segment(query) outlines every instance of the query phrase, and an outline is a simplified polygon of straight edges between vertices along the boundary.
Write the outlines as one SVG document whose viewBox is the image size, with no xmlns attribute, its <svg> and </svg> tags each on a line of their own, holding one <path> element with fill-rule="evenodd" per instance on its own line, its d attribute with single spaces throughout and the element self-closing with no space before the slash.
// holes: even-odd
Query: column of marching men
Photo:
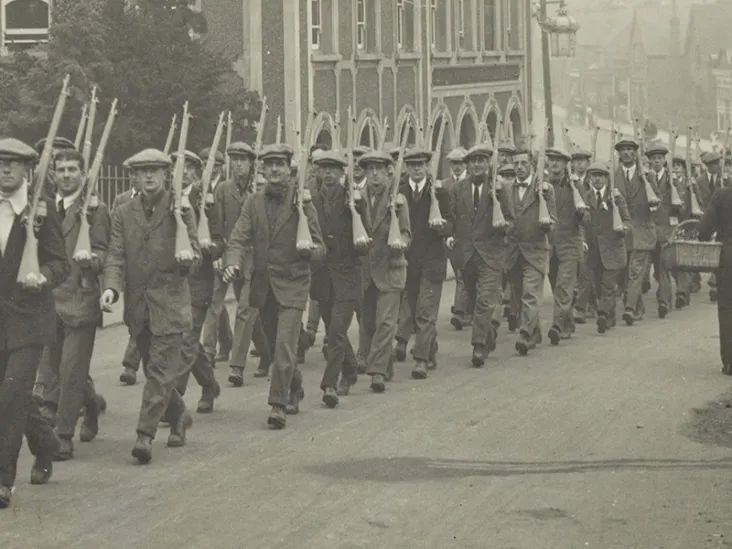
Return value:
<svg viewBox="0 0 732 549">
<path fill-rule="evenodd" d="M 325 365 L 320 386 L 325 406 L 335 408 L 362 374 L 369 375 L 371 392 L 382 393 L 394 375 L 394 362 L 404 361 L 414 333 L 412 378 L 424 379 L 438 366 L 437 317 L 449 260 L 458 280 L 450 322 L 458 331 L 471 326 L 472 366 L 481 367 L 495 347 L 504 316 L 519 355 L 528 355 L 547 337 L 553 346 L 570 340 L 577 325 L 594 316 L 598 334 L 614 329 L 618 317 L 631 326 L 645 317 L 644 284 L 652 265 L 659 318 L 688 305 L 699 284 L 693 276 L 669 272 L 661 260 L 661 248 L 679 221 L 691 217 L 691 192 L 705 209 L 714 190 L 722 185 L 721 155 L 706 153 L 698 178 L 688 179 L 687 158 L 672 156 L 665 144 L 651 143 L 640 157 L 638 140 L 623 137 L 614 143 L 618 165 L 594 161 L 589 151 L 542 147 L 538 153 L 505 140 L 479 142 L 468 150 L 458 148 L 448 153 L 449 175 L 441 182 L 431 172 L 433 152 L 419 146 L 354 147 L 346 152 L 311 146 L 308 165 L 298 165 L 294 147 L 279 142 L 257 149 L 238 141 L 226 147 L 232 177 L 223 181 L 224 155 L 217 151 L 184 152 L 182 215 L 193 256 L 175 256 L 175 197 L 168 184 L 176 156 L 147 148 L 124 162 L 134 187 L 116 197 L 111 211 L 95 196 L 87 204 L 83 193 L 88 167 L 73 142 L 60 138 L 31 147 L 13 138 L 0 139 L 0 508 L 9 506 L 23 435 L 34 457 L 30 482 L 44 485 L 52 474 L 53 462 L 72 459 L 77 426 L 82 443 L 95 439 L 106 404 L 89 376 L 96 335 L 103 316 L 124 295 L 124 320 L 130 334 L 120 381 L 134 385 L 141 363 L 145 380 L 132 455 L 141 463 L 151 462 L 153 443 L 161 424 L 169 424 L 168 447 L 184 446 L 192 419 L 183 400 L 191 373 L 202 391 L 196 412 L 211 412 L 221 389 L 214 376 L 215 361 L 229 360 L 229 384 L 241 388 L 252 342 L 259 360 L 254 377 L 270 377 L 268 425 L 281 430 L 305 397 L 299 364 L 313 341 L 320 317 L 325 324 Z M 29 174 L 46 152 L 50 148 L 54 189 L 40 198 L 43 214 L 29 220 Z M 30 222 L 38 242 L 39 275 L 17 281 Z M 542 326 L 539 315 L 547 275 L 555 298 L 552 318 Z M 297 246 L 300 198 L 313 246 Z M 92 254 L 81 257 L 73 251 L 81 229 L 89 227 Z M 216 164 L 211 184 L 205 196 L 199 182 L 209 155 Z M 232 332 L 224 305 L 230 284 L 238 302 Z M 353 346 L 347 333 L 355 315 L 360 328 L 357 345 Z M 308 170 L 308 188 L 298 197 L 299 170 Z M 367 238 L 354 235 L 354 216 L 360 216 Z M 208 220 L 208 237 L 199 239 L 201 214 Z M 39 399 L 29 398 L 36 380 Z M 390 234 L 393 215 L 399 235 Z M 435 199 L 441 216 L 431 214 Z M 303 326 L 308 299 L 311 313 Z"/>
</svg>

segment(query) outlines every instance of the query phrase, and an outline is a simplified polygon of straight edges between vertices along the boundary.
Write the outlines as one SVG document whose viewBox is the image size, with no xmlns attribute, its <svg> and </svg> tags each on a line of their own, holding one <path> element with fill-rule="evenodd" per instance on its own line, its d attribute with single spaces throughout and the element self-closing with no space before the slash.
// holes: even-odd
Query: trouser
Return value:
<svg viewBox="0 0 732 549">
<path fill-rule="evenodd" d="M 331 288 L 330 300 L 318 302 L 321 315 L 325 325 L 328 342 L 326 353 L 326 365 L 321 384 L 321 389 L 337 387 L 339 375 L 346 379 L 353 380 L 356 376 L 357 360 L 348 336 L 348 332 L 356 307 L 356 300 L 333 300 L 334 293 Z"/>
<path fill-rule="evenodd" d="M 247 362 L 250 344 L 253 342 L 260 358 L 259 368 L 268 370 L 273 358 L 271 351 L 272 347 L 268 342 L 258 310 L 249 306 L 250 281 L 245 279 L 235 279 L 234 284 L 234 290 L 237 302 L 234 336 L 234 342 L 230 362 L 230 366 L 245 369 Z"/>
<path fill-rule="evenodd" d="M 229 284 L 223 281 L 221 273 L 216 271 L 214 275 L 214 287 L 210 305 L 209 305 L 203 325 L 201 338 L 205 354 L 209 356 L 216 356 L 217 339 L 219 346 L 219 350 L 224 354 L 232 350 L 234 343 L 234 337 L 231 327 L 228 313 L 225 302 Z M 235 294 L 238 300 L 239 295 L 236 290 L 240 285 L 235 280 L 234 284 Z"/>
<path fill-rule="evenodd" d="M 175 385 L 183 370 L 181 351 L 184 335 L 180 333 L 164 335 L 155 335 L 151 333 L 149 324 L 146 324 L 136 336 L 137 347 L 141 355 L 146 380 L 143 390 L 141 407 L 137 430 L 138 435 L 146 435 L 152 438 L 156 435 L 159 422 L 165 414 L 172 426 L 185 411 L 185 405 L 182 398 Z"/>
<path fill-rule="evenodd" d="M 508 313 L 514 315 L 516 314 L 514 306 L 515 306 L 514 299 L 508 283 L 507 271 L 502 270 L 500 274 L 500 290 L 498 300 L 494 306 L 492 316 L 492 323 L 497 329 L 501 325 L 503 317 L 504 308 L 507 308 Z"/>
<path fill-rule="evenodd" d="M 406 321 L 406 329 L 401 328 L 401 317 L 399 330 L 407 335 L 403 342 L 408 343 L 413 329 L 415 333 L 414 360 L 425 362 L 433 360 L 436 347 L 437 335 L 436 325 L 438 316 L 443 284 L 442 280 L 431 280 L 424 276 L 422 269 L 418 265 L 408 269 L 405 289 L 406 299 L 401 303 L 403 308 L 405 302 L 411 314 Z"/>
<path fill-rule="evenodd" d="M 322 315 L 321 312 L 320 305 L 318 301 L 310 300 L 308 311 L 307 321 L 306 326 L 306 331 L 310 333 L 314 336 L 317 332 L 320 320 Z"/>
<path fill-rule="evenodd" d="M 406 289 L 401 292 L 400 297 L 399 314 L 398 319 L 396 339 L 406 345 L 410 339 L 415 327 L 413 310 L 407 296 L 407 291 Z"/>
<path fill-rule="evenodd" d="M 29 448 L 34 456 L 52 453 L 58 450 L 58 442 L 51 426 L 43 417 L 35 401 L 31 398 L 34 382 L 43 350 L 43 346 L 28 346 L 10 350 L 0 350 L 0 485 L 11 487 L 15 484 L 17 463 L 24 433 L 27 439 Z"/>
<path fill-rule="evenodd" d="M 690 304 L 694 279 L 694 275 L 699 273 L 681 272 L 682 271 L 673 273 L 676 283 L 676 295 L 684 298 L 686 304 Z"/>
<path fill-rule="evenodd" d="M 658 306 L 664 305 L 670 311 L 673 306 L 673 294 L 672 276 L 671 272 L 662 260 L 662 250 L 665 243 L 658 242 L 655 249 L 652 251 L 651 258 L 654 270 L 654 277 L 658 284 L 656 295 Z"/>
<path fill-rule="evenodd" d="M 181 353 L 182 371 L 174 384 L 181 397 L 185 394 L 191 372 L 198 383 L 202 388 L 209 388 L 214 385 L 215 377 L 212 365 L 209 357 L 205 352 L 204 348 L 200 341 L 201 334 L 205 320 L 207 316 L 208 307 L 191 306 L 193 329 L 184 335 L 181 346 Z"/>
<path fill-rule="evenodd" d="M 573 307 L 573 296 L 577 284 L 578 260 L 560 260 L 555 252 L 550 256 L 548 277 L 553 294 L 554 301 L 552 326 L 559 330 L 561 337 L 569 337 L 575 330 Z"/>
<path fill-rule="evenodd" d="M 642 287 L 643 281 L 651 261 L 651 251 L 645 250 L 631 250 L 628 254 L 627 280 L 624 305 L 626 311 L 633 311 L 635 317 L 639 318 L 643 316 L 645 312 L 645 306 L 643 300 Z"/>
<path fill-rule="evenodd" d="M 709 278 L 707 283 L 710 288 L 710 291 L 717 288 L 717 273 L 712 273 Z"/>
<path fill-rule="evenodd" d="M 541 330 L 539 316 L 541 303 L 543 298 L 544 279 L 545 274 L 534 267 L 520 254 L 509 272 L 509 278 L 512 293 L 521 299 L 520 316 L 520 335 L 526 338 L 540 338 Z"/>
<path fill-rule="evenodd" d="M 463 276 L 465 288 L 469 302 L 474 303 L 473 320 L 471 340 L 472 345 L 486 346 L 491 347 L 495 341 L 495 333 L 492 323 L 495 308 L 501 309 L 502 299 L 502 282 L 503 272 L 501 267 L 495 268 L 484 261 L 480 255 L 475 253 L 463 267 Z"/>
<path fill-rule="evenodd" d="M 401 290 L 383 292 L 379 291 L 372 280 L 365 291 L 361 318 L 365 328 L 365 348 L 369 351 L 366 359 L 367 373 L 371 375 L 386 375 L 393 348 L 393 342 L 397 331 Z"/>
<path fill-rule="evenodd" d="M 355 314 L 359 325 L 357 357 L 365 361 L 366 356 L 368 353 L 367 335 L 362 316 L 363 300 L 363 295 L 359 290 L 359 296 L 356 302 Z M 360 291 L 360 284 L 359 289 Z"/>
<path fill-rule="evenodd" d="M 273 358 L 268 405 L 284 407 L 288 404 L 290 392 L 298 392 L 302 385 L 302 375 L 297 366 L 297 348 L 303 312 L 301 308 L 294 308 L 278 302 L 270 288 L 263 306 L 259 312 L 264 333 L 269 346 L 269 353 Z"/>
<path fill-rule="evenodd" d="M 587 274 L 593 281 L 594 288 L 593 289 L 594 294 L 597 298 L 597 313 L 610 321 L 610 325 L 614 325 L 617 320 L 616 305 L 617 301 L 618 283 L 623 273 L 623 269 L 606 269 L 603 264 L 599 250 L 593 247 L 587 255 Z"/>
<path fill-rule="evenodd" d="M 578 271 L 576 299 L 574 305 L 576 310 L 581 313 L 587 312 L 591 307 L 596 305 L 596 299 L 594 274 L 588 265 L 589 259 L 589 252 L 585 252 L 582 259 L 579 263 Z"/>
<path fill-rule="evenodd" d="M 56 411 L 55 427 L 59 437 L 70 439 L 74 437 L 80 410 L 90 396 L 89 371 L 95 342 L 96 328 L 94 324 L 75 327 L 67 326 L 57 316 L 56 323 L 56 338 L 54 343 L 49 346 L 47 366 L 51 374 L 52 383 L 47 383 L 44 379 L 44 389 L 43 400 L 52 409 Z"/>
<path fill-rule="evenodd" d="M 456 315 L 467 317 L 473 315 L 475 304 L 470 298 L 468 292 L 466 291 L 464 279 L 464 268 L 456 270 L 456 281 L 455 302 L 454 307 Z"/>
<path fill-rule="evenodd" d="M 137 344 L 134 337 L 130 337 L 127 344 L 123 357 L 122 362 L 124 368 L 128 368 L 138 372 L 140 366 L 141 358 L 137 348 Z"/>
<path fill-rule="evenodd" d="M 454 275 L 455 281 L 455 289 L 453 299 L 452 311 L 455 312 L 462 310 L 466 309 L 465 300 L 466 299 L 464 290 L 461 269 L 457 267 L 454 262 L 450 260 Z"/>
</svg>

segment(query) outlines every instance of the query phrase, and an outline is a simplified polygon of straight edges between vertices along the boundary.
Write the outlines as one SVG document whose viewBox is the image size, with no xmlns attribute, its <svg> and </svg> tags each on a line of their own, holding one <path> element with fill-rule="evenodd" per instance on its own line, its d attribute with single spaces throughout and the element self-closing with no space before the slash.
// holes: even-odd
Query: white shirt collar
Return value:
<svg viewBox="0 0 732 549">
<path fill-rule="evenodd" d="M 661 168 L 661 170 L 655 173 L 655 174 L 657 181 L 660 181 L 664 175 L 665 173 L 665 168 Z"/>
<path fill-rule="evenodd" d="M 6 201 L 10 204 L 15 215 L 17 216 L 22 214 L 28 204 L 28 181 L 24 180 L 20 187 L 13 194 L 9 195 L 0 194 L 0 201 Z"/>
<path fill-rule="evenodd" d="M 193 184 L 192 184 L 182 189 L 182 196 L 184 196 L 188 197 L 190 194 L 193 187 Z"/>
<path fill-rule="evenodd" d="M 599 189 L 597 189 L 593 187 L 593 192 L 594 192 L 596 196 L 599 191 L 601 195 L 603 197 L 605 197 L 605 196 L 607 185 L 606 185 Z"/>
<path fill-rule="evenodd" d="M 426 177 L 419 182 L 414 182 L 414 181 L 410 179 L 410 185 L 414 193 L 415 192 L 421 192 L 424 188 L 426 184 Z"/>
<path fill-rule="evenodd" d="M 356 182 L 355 184 L 355 188 L 360 191 L 362 191 L 366 186 L 367 179 L 365 176 L 360 182 Z"/>
<path fill-rule="evenodd" d="M 635 175 L 636 171 L 636 166 L 635 164 L 630 167 L 627 167 L 623 166 L 623 170 L 627 175 L 628 179 L 630 179 Z"/>
<path fill-rule="evenodd" d="M 67 211 L 76 200 L 80 196 L 83 186 L 81 186 L 72 194 L 67 196 L 63 196 L 58 193 L 57 192 L 55 202 L 58 208 L 60 201 L 63 201 L 64 207 Z"/>
</svg>

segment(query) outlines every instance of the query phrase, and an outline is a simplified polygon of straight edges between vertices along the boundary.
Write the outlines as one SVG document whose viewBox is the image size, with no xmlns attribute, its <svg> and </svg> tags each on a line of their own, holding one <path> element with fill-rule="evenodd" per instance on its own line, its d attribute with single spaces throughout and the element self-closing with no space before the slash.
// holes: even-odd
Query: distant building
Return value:
<svg viewBox="0 0 732 549">
<path fill-rule="evenodd" d="M 6 55 L 15 50 L 31 48 L 39 44 L 48 43 L 49 29 L 51 20 L 52 4 L 51 0 L 0 0 L 0 55 Z"/>
</svg>

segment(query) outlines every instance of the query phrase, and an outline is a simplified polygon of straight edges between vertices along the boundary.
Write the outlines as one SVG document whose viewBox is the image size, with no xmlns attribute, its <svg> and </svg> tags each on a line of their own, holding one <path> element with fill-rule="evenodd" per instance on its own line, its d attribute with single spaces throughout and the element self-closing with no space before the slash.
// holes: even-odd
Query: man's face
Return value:
<svg viewBox="0 0 732 549">
<path fill-rule="evenodd" d="M 566 159 L 556 156 L 550 155 L 552 156 L 547 156 L 548 169 L 551 176 L 558 178 L 562 176 L 566 173 L 567 163 Z"/>
<path fill-rule="evenodd" d="M 54 173 L 55 171 L 55 180 L 57 191 L 61 196 L 69 196 L 74 194 L 82 185 L 84 178 L 84 172 L 81 168 L 78 160 L 67 160 L 63 159 L 55 162 Z"/>
<path fill-rule="evenodd" d="M 608 184 L 609 180 L 609 176 L 601 172 L 592 172 L 590 175 L 590 180 L 592 185 L 595 190 L 600 190 Z"/>
<path fill-rule="evenodd" d="M 18 159 L 0 158 L 0 193 L 7 195 L 11 195 L 20 188 L 28 173 L 29 165 L 25 161 Z"/>
<path fill-rule="evenodd" d="M 589 166 L 589 159 L 585 158 L 577 158 L 572 160 L 573 169 L 576 174 L 580 176 L 584 175 L 586 173 Z"/>
<path fill-rule="evenodd" d="M 187 159 L 184 164 L 183 179 L 183 188 L 186 188 L 192 185 L 200 183 L 199 168 L 197 163 L 193 161 Z"/>
<path fill-rule="evenodd" d="M 716 175 L 720 173 L 721 165 L 720 161 L 717 161 L 707 164 L 707 168 L 710 174 Z"/>
<path fill-rule="evenodd" d="M 470 156 L 467 163 L 468 165 L 468 171 L 471 177 L 481 177 L 488 173 L 490 166 L 490 157 L 483 154 L 475 154 Z"/>
<path fill-rule="evenodd" d="M 635 162 L 636 156 L 636 149 L 631 146 L 624 146 L 620 147 L 618 151 L 620 160 L 624 165 L 631 165 Z"/>
<path fill-rule="evenodd" d="M 665 164 L 665 155 L 661 154 L 654 154 L 649 156 L 649 161 L 652 168 L 655 172 L 659 172 L 663 168 Z"/>
<path fill-rule="evenodd" d="M 329 188 L 339 184 L 345 171 L 341 165 L 333 163 L 325 163 L 320 165 L 320 177 L 323 185 Z"/>
<path fill-rule="evenodd" d="M 166 182 L 167 171 L 165 167 L 152 166 L 138 167 L 134 170 L 135 178 L 140 182 L 141 188 L 141 192 L 147 195 L 154 195 L 163 190 Z"/>
<path fill-rule="evenodd" d="M 426 162 L 422 160 L 416 161 L 410 161 L 406 163 L 407 171 L 411 180 L 416 182 L 420 182 L 426 177 L 427 171 L 427 166 Z"/>
<path fill-rule="evenodd" d="M 367 183 L 370 188 L 377 189 L 381 189 L 385 187 L 389 176 L 387 169 L 387 165 L 379 162 L 370 162 L 365 165 L 365 170 L 367 178 Z"/>
<path fill-rule="evenodd" d="M 263 163 L 263 172 L 268 185 L 283 188 L 287 186 L 290 180 L 291 170 L 289 159 L 276 157 L 277 158 L 267 158 Z"/>
<path fill-rule="evenodd" d="M 212 174 L 212 181 L 222 177 L 223 173 L 224 164 L 222 162 L 216 161 L 214 165 L 214 168 Z"/>
<path fill-rule="evenodd" d="M 512 156 L 510 153 L 498 151 L 498 158 L 499 166 L 502 166 L 512 162 Z"/>
<path fill-rule="evenodd" d="M 450 161 L 450 170 L 454 178 L 458 178 L 463 175 L 466 170 L 466 166 L 464 162 Z"/>
<path fill-rule="evenodd" d="M 682 181 L 685 176 L 685 169 L 684 164 L 678 162 L 674 162 L 672 166 L 672 173 L 676 181 Z"/>
<path fill-rule="evenodd" d="M 505 184 L 509 185 L 513 185 L 516 181 L 516 177 L 515 173 L 510 173 L 506 174 L 501 174 L 501 178 L 502 177 Z"/>
<path fill-rule="evenodd" d="M 362 166 L 355 160 L 354 159 L 353 174 L 354 180 L 357 182 L 361 182 L 366 175 L 366 174 Z"/>
<path fill-rule="evenodd" d="M 514 165 L 516 172 L 517 179 L 523 182 L 531 175 L 532 169 L 530 159 L 526 156 L 522 156 L 514 159 Z"/>
<path fill-rule="evenodd" d="M 247 155 L 231 155 L 230 160 L 231 170 L 234 177 L 238 179 L 243 179 L 248 177 L 251 167 L 251 158 Z"/>
</svg>

